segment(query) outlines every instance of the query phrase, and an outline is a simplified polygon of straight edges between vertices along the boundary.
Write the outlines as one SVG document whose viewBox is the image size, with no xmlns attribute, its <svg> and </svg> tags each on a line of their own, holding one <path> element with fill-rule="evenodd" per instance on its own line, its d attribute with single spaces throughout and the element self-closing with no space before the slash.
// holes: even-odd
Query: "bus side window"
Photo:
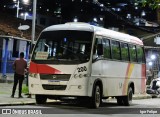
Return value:
<svg viewBox="0 0 160 117">
<path fill-rule="evenodd" d="M 112 58 L 118 60 L 120 60 L 121 59 L 120 54 L 120 42 L 112 40 L 111 42 L 112 48 Z"/>
<path fill-rule="evenodd" d="M 132 62 L 137 62 L 136 50 L 136 46 L 134 45 L 129 45 L 130 60 Z"/>
<path fill-rule="evenodd" d="M 122 60 L 127 61 L 129 61 L 129 57 L 128 48 L 128 44 L 124 43 L 121 43 L 121 54 Z"/>
<path fill-rule="evenodd" d="M 109 39 L 103 39 L 103 43 L 104 53 L 104 58 L 111 58 L 111 54 L 110 41 Z"/>
<path fill-rule="evenodd" d="M 137 58 L 139 63 L 144 63 L 145 62 L 144 59 L 144 55 L 143 48 L 139 46 L 137 46 Z"/>
<path fill-rule="evenodd" d="M 102 56 L 103 54 L 103 44 L 98 44 L 97 47 L 97 52 L 98 56 Z"/>
<path fill-rule="evenodd" d="M 103 50 L 102 39 L 98 39 L 98 37 L 95 42 L 95 44 L 93 50 L 93 60 L 98 58 L 102 58 L 103 52 Z"/>
</svg>

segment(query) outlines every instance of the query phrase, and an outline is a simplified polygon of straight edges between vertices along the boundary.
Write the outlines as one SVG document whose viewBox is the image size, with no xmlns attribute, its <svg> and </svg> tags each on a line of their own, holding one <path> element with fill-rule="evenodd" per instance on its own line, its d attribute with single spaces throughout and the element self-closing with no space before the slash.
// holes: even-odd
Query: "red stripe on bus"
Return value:
<svg viewBox="0 0 160 117">
<path fill-rule="evenodd" d="M 30 62 L 29 71 L 31 73 L 38 73 L 37 68 L 37 64 L 33 63 L 35 62 Z"/>
<path fill-rule="evenodd" d="M 127 84 L 128 75 L 130 67 L 130 62 L 127 67 L 127 71 L 126 72 L 124 84 L 123 83 L 123 88 L 122 95 L 126 95 L 128 85 Z"/>
<path fill-rule="evenodd" d="M 142 64 L 141 78 L 141 92 L 144 93 L 146 88 L 146 65 L 144 64 Z"/>
<path fill-rule="evenodd" d="M 61 74 L 62 72 L 58 70 L 47 65 L 41 64 L 37 64 L 33 62 L 31 62 L 30 65 L 29 71 L 30 73 L 34 73 L 47 74 Z"/>
<path fill-rule="evenodd" d="M 62 72 L 58 70 L 47 65 L 39 64 L 37 65 L 38 71 L 38 73 L 45 74 L 61 74 Z"/>
</svg>

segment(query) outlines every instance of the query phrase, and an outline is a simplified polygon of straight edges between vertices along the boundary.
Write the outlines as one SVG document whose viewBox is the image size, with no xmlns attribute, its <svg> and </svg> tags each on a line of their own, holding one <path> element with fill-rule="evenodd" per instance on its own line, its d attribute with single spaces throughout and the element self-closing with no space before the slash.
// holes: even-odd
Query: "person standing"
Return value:
<svg viewBox="0 0 160 117">
<path fill-rule="evenodd" d="M 19 98 L 23 98 L 21 94 L 22 92 L 22 84 L 24 79 L 25 71 L 26 69 L 27 71 L 27 62 L 24 58 L 24 52 L 21 52 L 20 54 L 20 58 L 16 59 L 13 64 L 13 69 L 15 70 L 14 75 L 14 82 L 13 86 L 12 93 L 11 97 L 14 98 L 15 93 L 18 82 L 19 84 L 19 96 L 18 94 Z"/>
</svg>

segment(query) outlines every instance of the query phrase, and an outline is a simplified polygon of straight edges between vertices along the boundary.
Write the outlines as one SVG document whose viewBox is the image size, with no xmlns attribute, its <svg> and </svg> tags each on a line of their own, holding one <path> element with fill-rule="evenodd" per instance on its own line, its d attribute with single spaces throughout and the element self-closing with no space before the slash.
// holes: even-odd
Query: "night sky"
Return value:
<svg viewBox="0 0 160 117">
<path fill-rule="evenodd" d="M 102 8 L 96 4 L 93 4 L 93 0 L 37 0 L 37 13 L 40 14 L 56 17 L 63 17 L 64 20 L 71 20 L 76 16 L 83 21 L 88 21 L 90 17 L 94 17 L 100 15 L 107 15 L 110 17 L 110 15 L 108 15 L 108 12 L 106 12 L 104 8 Z M 108 8 L 118 15 L 123 17 L 126 18 L 128 17 L 126 16 L 131 14 L 131 18 L 136 17 L 141 17 L 142 10 L 146 12 L 146 15 L 142 17 L 150 21 L 154 21 L 156 18 L 156 14 L 155 10 L 150 9 L 146 8 L 139 7 L 138 9 L 135 9 L 134 3 L 133 5 L 134 0 L 98 0 L 99 3 L 104 4 L 105 7 Z M 4 4 L 6 8 L 13 8 L 10 6 L 13 6 L 13 0 L 0 0 L 0 7 L 4 9 Z M 20 11 L 33 13 L 32 12 L 32 3 L 29 5 L 23 5 L 22 2 L 24 0 L 20 0 L 20 6 L 23 7 Z M 119 3 L 126 3 L 126 5 L 125 6 L 121 6 L 117 4 Z M 16 12 L 16 7 L 13 7 L 15 11 L 12 12 Z M 118 11 L 119 7 L 121 9 Z M 56 13 L 59 12 L 60 12 L 60 14 Z M 32 1 L 34 0 L 29 0 Z"/>
</svg>

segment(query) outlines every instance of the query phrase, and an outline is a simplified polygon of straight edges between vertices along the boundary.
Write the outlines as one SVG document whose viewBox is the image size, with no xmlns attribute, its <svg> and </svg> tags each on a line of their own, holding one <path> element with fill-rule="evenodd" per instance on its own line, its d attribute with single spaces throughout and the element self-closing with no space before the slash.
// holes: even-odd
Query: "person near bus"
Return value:
<svg viewBox="0 0 160 117">
<path fill-rule="evenodd" d="M 19 84 L 19 96 L 18 94 L 19 98 L 23 98 L 21 94 L 22 92 L 22 85 L 24 78 L 25 71 L 27 70 L 27 62 L 24 58 L 24 52 L 21 52 L 20 54 L 20 58 L 16 59 L 13 64 L 13 69 L 15 70 L 14 75 L 14 82 L 13 86 L 12 93 L 11 97 L 14 98 L 15 93 L 18 82 Z"/>
</svg>

